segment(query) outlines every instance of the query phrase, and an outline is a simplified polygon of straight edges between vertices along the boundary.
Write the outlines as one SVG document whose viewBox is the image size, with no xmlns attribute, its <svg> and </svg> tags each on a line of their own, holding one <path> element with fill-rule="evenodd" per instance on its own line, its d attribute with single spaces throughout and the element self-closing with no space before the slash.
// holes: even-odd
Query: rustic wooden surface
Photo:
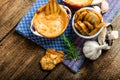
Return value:
<svg viewBox="0 0 120 80">
<path fill-rule="evenodd" d="M 66 67 L 62 64 L 57 65 L 57 67 L 51 71 L 43 71 L 40 66 L 39 62 L 40 58 L 44 55 L 45 51 L 45 49 L 26 39 L 20 35 L 16 33 L 14 29 L 19 21 L 29 9 L 35 1 L 36 0 L 0 0 L 0 80 L 120 80 L 120 38 L 117 40 L 115 42 L 110 50 L 104 53 L 103 54 L 98 60 L 94 61 L 86 60 L 86 61 L 83 66 L 79 70 L 76 74 L 74 74 Z M 120 11 L 116 16 L 112 22 L 112 23 L 116 30 L 120 31 Z"/>
</svg>

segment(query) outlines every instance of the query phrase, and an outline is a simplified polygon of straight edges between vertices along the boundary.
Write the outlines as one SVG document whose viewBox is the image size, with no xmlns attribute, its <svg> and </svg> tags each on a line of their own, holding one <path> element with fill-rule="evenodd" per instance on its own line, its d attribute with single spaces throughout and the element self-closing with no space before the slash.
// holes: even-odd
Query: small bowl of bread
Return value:
<svg viewBox="0 0 120 80">
<path fill-rule="evenodd" d="M 31 24 L 30 29 L 32 33 L 38 36 L 48 38 L 55 38 L 61 35 L 66 29 L 68 25 L 69 21 L 71 17 L 71 10 L 66 6 L 64 6 L 60 4 L 55 0 L 49 0 L 48 3 L 47 3 L 39 8 L 37 12 L 35 13 L 31 22 Z"/>
<path fill-rule="evenodd" d="M 103 25 L 107 24 L 104 22 L 103 21 L 102 15 L 93 8 L 89 7 L 85 7 L 80 9 L 74 14 L 72 21 L 72 27 L 74 31 L 78 36 L 86 39 L 90 39 L 95 37 L 99 35 L 98 34 L 102 31 L 103 27 Z"/>
</svg>

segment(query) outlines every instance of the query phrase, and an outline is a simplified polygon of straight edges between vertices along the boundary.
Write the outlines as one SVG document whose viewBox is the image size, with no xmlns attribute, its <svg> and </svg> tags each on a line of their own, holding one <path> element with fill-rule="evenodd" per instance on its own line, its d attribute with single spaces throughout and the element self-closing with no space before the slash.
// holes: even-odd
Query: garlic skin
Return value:
<svg viewBox="0 0 120 80">
<path fill-rule="evenodd" d="M 111 31 L 108 35 L 108 39 L 113 40 L 118 39 L 118 35 L 119 37 L 118 32 L 119 31 Z"/>
<path fill-rule="evenodd" d="M 108 45 L 107 44 L 103 45 L 100 46 L 96 41 L 87 41 L 84 45 L 83 50 L 83 54 L 84 52 L 85 57 L 91 60 L 95 60 L 98 59 L 101 54 L 103 48 L 104 49 L 108 47 Z"/>
<path fill-rule="evenodd" d="M 107 1 L 105 0 L 103 0 L 101 4 L 101 9 L 102 13 L 106 13 L 109 9 L 109 5 Z"/>
<path fill-rule="evenodd" d="M 98 36 L 98 42 L 101 46 L 102 45 L 105 43 L 107 42 L 105 42 L 107 33 L 107 29 L 108 28 L 104 27 L 100 34 Z"/>
</svg>

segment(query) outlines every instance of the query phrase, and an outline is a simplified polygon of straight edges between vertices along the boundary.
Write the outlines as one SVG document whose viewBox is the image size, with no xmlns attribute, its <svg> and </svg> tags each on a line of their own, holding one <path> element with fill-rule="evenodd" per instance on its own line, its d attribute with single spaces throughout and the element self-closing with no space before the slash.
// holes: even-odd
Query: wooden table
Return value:
<svg viewBox="0 0 120 80">
<path fill-rule="evenodd" d="M 35 1 L 36 0 L 0 0 L 0 80 L 120 80 L 120 38 L 117 40 L 115 42 L 110 50 L 104 53 L 103 54 L 98 60 L 94 61 L 86 60 L 83 66 L 79 70 L 76 74 L 73 74 L 67 67 L 62 64 L 57 65 L 54 70 L 50 71 L 43 71 L 40 67 L 39 61 L 44 54 L 45 53 L 45 49 L 26 39 L 17 33 L 15 32 L 15 28 L 20 19 L 21 19 L 30 8 Z M 120 31 L 120 11 L 113 20 L 112 23 L 116 30 Z"/>
</svg>

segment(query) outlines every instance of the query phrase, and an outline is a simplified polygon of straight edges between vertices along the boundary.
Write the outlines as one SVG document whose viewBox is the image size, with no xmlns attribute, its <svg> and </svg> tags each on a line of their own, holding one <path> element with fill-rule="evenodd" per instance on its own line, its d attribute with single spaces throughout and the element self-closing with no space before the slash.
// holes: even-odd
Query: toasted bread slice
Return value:
<svg viewBox="0 0 120 80">
<path fill-rule="evenodd" d="M 90 10 L 89 13 L 85 16 L 84 20 L 90 22 L 92 25 L 93 23 L 94 28 L 95 27 L 99 24 L 100 24 L 101 20 L 98 15 L 95 14 L 93 10 L 92 13 Z"/>
<path fill-rule="evenodd" d="M 80 7 L 84 6 L 87 6 L 91 4 L 93 0 L 65 0 L 66 3 L 72 6 L 82 6 Z"/>
<path fill-rule="evenodd" d="M 81 29 L 82 31 L 83 29 L 83 31 L 86 35 L 90 32 L 89 31 L 85 24 L 79 21 L 77 22 L 79 26 Z"/>
<path fill-rule="evenodd" d="M 61 51 L 57 51 L 53 49 L 48 49 L 46 52 L 45 57 L 44 55 L 40 61 L 42 69 L 47 70 L 52 70 L 56 65 L 64 60 L 64 53 Z"/>
<path fill-rule="evenodd" d="M 75 23 L 74 25 L 79 32 L 83 35 L 87 35 L 86 34 L 81 28 L 78 23 Z"/>
<path fill-rule="evenodd" d="M 87 15 L 87 11 L 85 10 L 79 14 L 77 18 L 77 20 L 83 21 L 84 17 Z"/>
<path fill-rule="evenodd" d="M 107 23 L 105 22 L 101 22 L 96 28 L 89 33 L 90 36 L 93 35 L 99 31 L 97 30 L 99 30 Z"/>
<path fill-rule="evenodd" d="M 90 23 L 87 21 L 83 21 L 83 22 L 87 27 L 90 31 L 94 29 L 94 26 Z"/>
</svg>

